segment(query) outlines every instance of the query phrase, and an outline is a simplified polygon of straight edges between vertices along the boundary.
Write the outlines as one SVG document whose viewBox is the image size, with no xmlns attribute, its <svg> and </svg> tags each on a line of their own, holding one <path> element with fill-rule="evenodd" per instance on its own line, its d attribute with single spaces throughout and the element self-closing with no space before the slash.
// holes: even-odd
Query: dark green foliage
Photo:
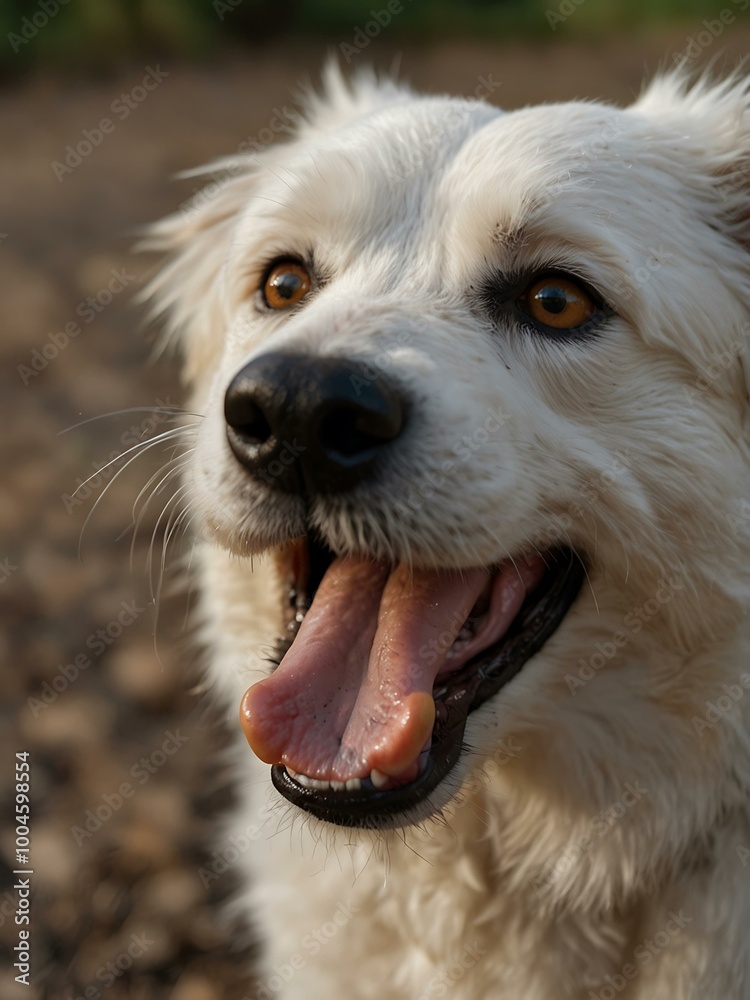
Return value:
<svg viewBox="0 0 750 1000">
<path fill-rule="evenodd" d="M 158 56 L 206 57 L 227 46 L 258 44 L 275 37 L 296 36 L 327 43 L 350 42 L 357 28 L 363 28 L 375 12 L 386 9 L 387 0 L 358 3 L 347 0 L 209 0 L 66 0 L 0 0 L 0 69 L 9 76 L 31 66 L 88 72 L 105 71 L 116 65 Z M 591 35 L 678 22 L 688 31 L 700 31 L 704 19 L 717 18 L 721 5 L 712 0 L 480 0 L 401 0 L 401 9 L 381 32 L 380 39 L 423 41 L 460 35 L 505 38 L 514 34 L 552 41 L 563 35 Z M 725 5 L 738 20 L 747 16 L 741 8 L 750 0 L 727 0 Z"/>
</svg>

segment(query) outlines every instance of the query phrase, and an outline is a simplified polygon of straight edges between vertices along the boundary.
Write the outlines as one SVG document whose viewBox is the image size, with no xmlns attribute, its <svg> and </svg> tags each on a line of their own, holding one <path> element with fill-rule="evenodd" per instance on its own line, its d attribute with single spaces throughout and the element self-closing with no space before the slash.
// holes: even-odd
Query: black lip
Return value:
<svg viewBox="0 0 750 1000">
<path fill-rule="evenodd" d="M 494 695 L 513 678 L 556 630 L 578 595 L 585 576 L 585 569 L 580 559 L 571 549 L 547 553 L 549 568 L 539 586 L 529 595 L 509 630 L 500 642 L 476 657 L 434 690 L 437 714 L 427 766 L 413 783 L 390 790 L 365 788 L 355 791 L 321 791 L 304 786 L 291 777 L 283 765 L 273 765 L 271 774 L 274 787 L 288 800 L 318 818 L 337 825 L 372 829 L 400 826 L 408 822 L 407 812 L 423 803 L 452 769 L 459 759 L 468 715 Z"/>
</svg>

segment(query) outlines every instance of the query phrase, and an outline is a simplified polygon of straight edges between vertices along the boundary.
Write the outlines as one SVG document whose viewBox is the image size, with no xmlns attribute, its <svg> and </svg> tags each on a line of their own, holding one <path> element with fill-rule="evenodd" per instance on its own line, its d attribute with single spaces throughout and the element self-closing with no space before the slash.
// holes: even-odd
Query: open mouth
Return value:
<svg viewBox="0 0 750 1000">
<path fill-rule="evenodd" d="M 339 825 L 376 828 L 403 825 L 410 811 L 425 801 L 459 760 L 468 716 L 511 680 L 557 628 L 579 592 L 585 568 L 570 549 L 557 549 L 481 569 L 427 570 L 376 562 L 362 557 L 338 557 L 314 539 L 308 537 L 284 547 L 279 556 L 289 587 L 289 632 L 279 645 L 279 665 L 272 675 L 250 688 L 243 700 L 241 718 L 249 744 L 261 759 L 272 765 L 272 781 L 283 797 L 319 818 Z"/>
</svg>

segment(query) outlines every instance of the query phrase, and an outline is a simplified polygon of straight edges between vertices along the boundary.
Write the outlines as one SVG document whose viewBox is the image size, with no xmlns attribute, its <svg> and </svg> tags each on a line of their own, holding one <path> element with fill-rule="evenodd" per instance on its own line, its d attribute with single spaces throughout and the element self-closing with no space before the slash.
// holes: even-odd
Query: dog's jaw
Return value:
<svg viewBox="0 0 750 1000">
<path fill-rule="evenodd" d="M 258 756 L 272 765 L 275 786 L 291 801 L 319 817 L 341 825 L 380 827 L 409 824 L 435 811 L 434 793 L 459 758 L 468 715 L 510 681 L 557 627 L 577 594 L 584 571 L 572 553 L 547 553 L 547 557 L 509 562 L 488 579 L 485 571 L 443 573 L 383 567 L 368 560 L 333 560 L 307 613 L 298 611 L 289 627 L 298 633 L 274 675 L 245 693 L 242 712 L 246 735 Z"/>
</svg>

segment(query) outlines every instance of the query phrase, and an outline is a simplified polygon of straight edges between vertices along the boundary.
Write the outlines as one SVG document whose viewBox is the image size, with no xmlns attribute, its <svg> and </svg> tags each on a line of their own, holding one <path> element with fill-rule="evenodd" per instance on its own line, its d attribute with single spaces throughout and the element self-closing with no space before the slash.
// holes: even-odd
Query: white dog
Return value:
<svg viewBox="0 0 750 1000">
<path fill-rule="evenodd" d="M 349 84 L 329 70 L 324 98 L 312 97 L 289 141 L 212 165 L 214 180 L 188 209 L 155 227 L 154 242 L 172 255 L 151 290 L 183 348 L 194 410 L 200 413 L 185 491 L 201 526 L 203 625 L 212 672 L 238 734 L 237 773 L 243 805 L 218 847 L 247 878 L 241 904 L 252 916 L 265 948 L 254 998 L 501 1000 L 738 1000 L 750 997 L 750 740 L 750 628 L 750 477 L 747 337 L 750 308 L 750 88 L 744 79 L 688 85 L 678 74 L 657 80 L 631 108 L 574 102 L 505 113 L 481 101 L 419 96 L 392 82 L 364 74 Z"/>
</svg>

